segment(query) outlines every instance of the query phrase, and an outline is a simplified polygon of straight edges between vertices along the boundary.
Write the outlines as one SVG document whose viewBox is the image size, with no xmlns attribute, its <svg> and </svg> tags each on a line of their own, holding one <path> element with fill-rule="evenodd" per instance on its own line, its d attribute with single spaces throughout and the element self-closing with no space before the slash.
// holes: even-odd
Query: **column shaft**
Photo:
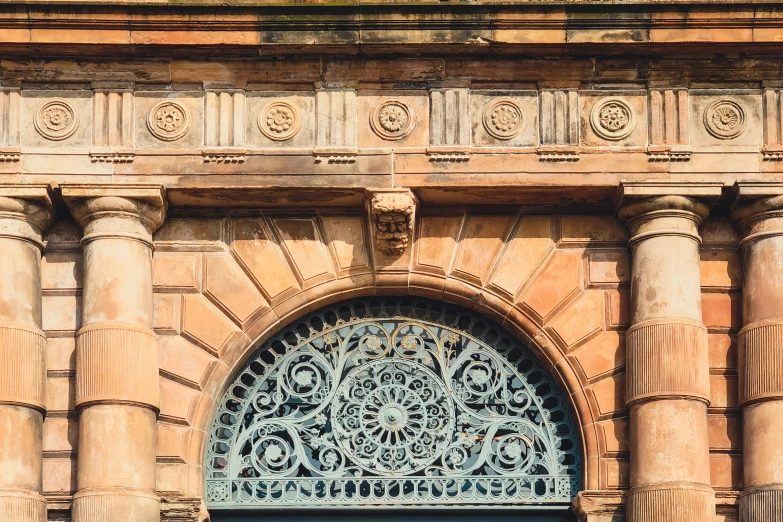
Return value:
<svg viewBox="0 0 783 522">
<path fill-rule="evenodd" d="M 783 194 L 783 186 L 774 183 L 769 186 L 740 183 L 738 187 L 738 201 L 733 210 L 733 215 L 745 237 L 741 242 L 744 274 L 743 289 L 743 327 L 738 336 L 739 380 L 739 399 L 743 417 L 743 445 L 744 491 L 740 498 L 740 516 L 742 522 L 764 522 L 783 519 L 783 446 L 780 441 L 783 430 L 783 196 L 766 197 L 766 194 Z"/>
<path fill-rule="evenodd" d="M 45 355 L 46 339 L 41 327 L 41 284 L 40 275 L 42 246 L 41 233 L 50 223 L 53 215 L 46 187 L 0 186 L 0 471 L 0 520 L 12 522 L 43 522 L 47 519 L 45 498 L 41 495 L 42 485 L 42 440 L 45 409 Z"/>
<path fill-rule="evenodd" d="M 699 225 L 708 212 L 708 207 L 695 198 L 667 194 L 669 187 L 654 187 L 661 195 L 625 199 L 617 215 L 626 220 L 631 233 L 632 274 L 631 291 L 631 326 L 626 335 L 627 386 L 626 397 L 630 415 L 631 487 L 627 499 L 628 522 L 713 522 L 715 510 L 714 494 L 710 484 L 707 408 L 709 399 L 709 370 L 706 329 L 702 323 L 699 266 Z M 650 193 L 649 187 L 640 192 Z"/>
<path fill-rule="evenodd" d="M 73 522 L 156 522 L 160 520 L 159 498 L 156 493 L 156 424 L 159 407 L 158 358 L 157 338 L 152 329 L 152 234 L 162 221 L 163 202 L 160 187 L 114 187 L 105 189 L 76 187 L 65 187 L 63 194 L 83 228 L 84 278 L 82 327 L 77 335 L 77 382 L 76 405 L 80 412 L 77 489 L 73 505 Z"/>
</svg>

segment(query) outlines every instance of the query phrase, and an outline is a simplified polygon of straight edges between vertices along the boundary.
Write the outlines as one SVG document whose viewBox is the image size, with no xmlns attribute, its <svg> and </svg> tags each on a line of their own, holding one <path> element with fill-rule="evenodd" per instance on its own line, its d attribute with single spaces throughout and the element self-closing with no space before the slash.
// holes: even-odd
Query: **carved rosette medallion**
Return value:
<svg viewBox="0 0 783 522">
<path fill-rule="evenodd" d="M 291 139 L 297 134 L 301 127 L 301 117 L 298 110 L 294 104 L 282 101 L 269 103 L 259 114 L 258 121 L 258 126 L 261 132 L 268 138 L 275 141 L 285 141 Z"/>
<path fill-rule="evenodd" d="M 483 113 L 483 124 L 488 134 L 495 138 L 502 140 L 508 140 L 514 138 L 521 132 L 525 125 L 524 115 L 520 107 L 514 100 L 508 99 L 498 99 L 488 104 Z"/>
<path fill-rule="evenodd" d="M 737 101 L 730 99 L 721 99 L 715 101 L 708 106 L 704 113 L 704 123 L 706 128 L 711 135 L 719 139 L 732 139 L 737 137 L 745 131 L 747 125 L 744 108 Z"/>
<path fill-rule="evenodd" d="M 148 114 L 147 123 L 149 131 L 157 138 L 163 141 L 174 141 L 180 139 L 189 131 L 191 122 L 190 114 L 186 106 L 177 101 L 171 100 L 166 100 L 160 102 L 153 107 Z"/>
<path fill-rule="evenodd" d="M 57 98 L 46 101 L 40 105 L 36 113 L 34 121 L 34 125 L 38 133 L 45 138 L 50 140 L 57 141 L 63 140 L 74 134 L 78 127 L 79 121 L 78 113 L 71 103 L 63 99 Z"/>
<path fill-rule="evenodd" d="M 606 140 L 615 141 L 625 138 L 633 132 L 636 124 L 636 116 L 633 110 L 626 100 L 616 97 L 610 97 L 602 100 L 593 107 L 590 119 L 591 126 L 596 135 Z"/>
<path fill-rule="evenodd" d="M 409 135 L 413 130 L 416 123 L 415 112 L 411 106 L 399 100 L 393 99 L 383 101 L 376 105 L 370 117 L 370 123 L 373 130 L 377 135 L 386 140 L 399 140 Z"/>
</svg>

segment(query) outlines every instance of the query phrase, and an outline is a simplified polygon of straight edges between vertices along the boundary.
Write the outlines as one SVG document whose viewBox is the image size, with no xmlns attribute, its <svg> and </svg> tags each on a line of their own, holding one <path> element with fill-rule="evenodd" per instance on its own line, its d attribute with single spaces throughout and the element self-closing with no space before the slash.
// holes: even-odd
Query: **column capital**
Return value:
<svg viewBox="0 0 783 522">
<path fill-rule="evenodd" d="M 162 225 L 166 215 L 166 203 L 163 186 L 158 185 L 114 184 L 98 185 L 70 184 L 61 186 L 62 195 L 74 217 L 85 230 L 83 243 L 102 237 L 124 237 L 141 241 L 152 247 L 152 234 Z M 138 230 L 138 226 L 124 226 L 123 221 L 136 221 L 143 226 L 143 230 Z M 113 223 L 102 226 L 94 226 L 98 222 L 107 221 L 102 218 L 112 218 Z"/>
<path fill-rule="evenodd" d="M 663 236 L 675 236 L 686 237 L 700 244 L 701 240 L 697 230 L 709 213 L 711 204 L 721 196 L 723 184 L 719 182 L 678 182 L 657 181 L 653 182 L 621 182 L 616 199 L 617 217 L 624 222 L 631 233 L 630 246 L 643 240 Z"/>
<path fill-rule="evenodd" d="M 42 249 L 42 234 L 52 223 L 55 217 L 55 213 L 50 195 L 49 186 L 43 185 L 0 184 L 0 237 L 12 237 L 32 242 Z"/>
<path fill-rule="evenodd" d="M 734 186 L 734 201 L 731 207 L 731 217 L 744 237 L 739 245 L 743 247 L 759 239 L 772 236 L 783 235 L 783 182 L 745 182 L 739 181 Z"/>
<path fill-rule="evenodd" d="M 709 215 L 710 207 L 721 195 L 723 186 L 722 182 L 658 181 L 625 181 L 620 184 L 615 201 L 615 206 L 618 218 L 630 226 L 635 219 L 652 212 L 671 211 L 689 213 L 701 222 Z"/>
</svg>

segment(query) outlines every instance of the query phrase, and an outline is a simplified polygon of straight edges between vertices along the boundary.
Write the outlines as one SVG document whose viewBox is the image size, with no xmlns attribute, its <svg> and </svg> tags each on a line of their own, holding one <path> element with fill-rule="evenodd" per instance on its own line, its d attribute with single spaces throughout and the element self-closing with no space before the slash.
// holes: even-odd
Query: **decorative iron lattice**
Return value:
<svg viewBox="0 0 783 522">
<path fill-rule="evenodd" d="M 580 488 L 581 466 L 578 437 L 566 404 L 550 376 L 528 349 L 494 323 L 453 306 L 422 299 L 362 299 L 323 309 L 287 327 L 257 350 L 225 393 L 209 436 L 206 458 L 206 497 L 208 506 L 229 508 L 266 506 L 415 505 L 471 504 L 476 505 L 568 505 Z"/>
</svg>

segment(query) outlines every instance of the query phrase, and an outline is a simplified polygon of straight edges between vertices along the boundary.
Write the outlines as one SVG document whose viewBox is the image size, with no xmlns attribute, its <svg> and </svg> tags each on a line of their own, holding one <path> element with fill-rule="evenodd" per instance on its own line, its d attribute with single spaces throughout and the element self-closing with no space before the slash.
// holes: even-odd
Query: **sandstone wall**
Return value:
<svg viewBox="0 0 783 522">
<path fill-rule="evenodd" d="M 289 321 L 323 305 L 358 295 L 416 295 L 456 302 L 488 315 L 530 343 L 568 392 L 582 427 L 588 489 L 614 491 L 609 503 L 619 503 L 622 490 L 628 486 L 628 420 L 625 408 L 624 333 L 628 326 L 630 268 L 626 231 L 620 222 L 611 217 L 580 215 L 531 215 L 512 210 L 504 214 L 482 214 L 457 208 L 419 215 L 414 246 L 402 260 L 390 265 L 372 257 L 367 220 L 359 213 L 335 210 L 303 214 L 270 213 L 220 219 L 177 217 L 169 219 L 155 237 L 153 267 L 155 330 L 159 335 L 161 403 L 157 442 L 158 491 L 166 499 L 181 499 L 181 504 L 163 503 L 163 514 L 172 518 L 182 505 L 197 506 L 201 494 L 204 435 L 210 424 L 215 400 L 221 395 L 235 371 L 258 343 Z M 47 236 L 42 268 L 43 327 L 48 337 L 47 417 L 44 427 L 44 491 L 53 509 L 66 510 L 75 491 L 78 423 L 75 407 L 75 331 L 79 329 L 82 271 L 79 228 L 73 223 L 60 222 Z M 736 334 L 740 326 L 741 270 L 737 236 L 726 218 L 716 217 L 703 224 L 700 266 L 704 323 L 709 329 L 711 402 L 709 420 L 712 485 L 718 493 L 718 519 L 736 512 L 731 506 L 741 485 L 741 421 L 737 407 Z"/>
</svg>

